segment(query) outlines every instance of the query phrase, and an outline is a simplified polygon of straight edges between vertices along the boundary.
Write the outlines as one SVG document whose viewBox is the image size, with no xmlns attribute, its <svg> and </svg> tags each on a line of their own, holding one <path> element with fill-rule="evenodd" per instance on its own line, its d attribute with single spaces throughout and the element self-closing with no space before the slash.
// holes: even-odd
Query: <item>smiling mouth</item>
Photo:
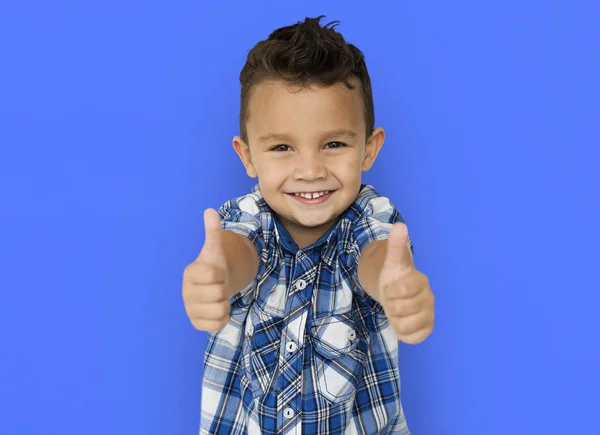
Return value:
<svg viewBox="0 0 600 435">
<path fill-rule="evenodd" d="M 327 190 L 326 191 L 314 192 L 303 192 L 293 193 L 294 196 L 301 197 L 307 199 L 315 199 L 321 197 L 330 193 L 331 191 Z"/>
<path fill-rule="evenodd" d="M 327 190 L 316 192 L 305 192 L 289 193 L 287 194 L 299 203 L 306 205 L 316 205 L 321 204 L 327 202 L 332 195 L 336 191 Z"/>
</svg>

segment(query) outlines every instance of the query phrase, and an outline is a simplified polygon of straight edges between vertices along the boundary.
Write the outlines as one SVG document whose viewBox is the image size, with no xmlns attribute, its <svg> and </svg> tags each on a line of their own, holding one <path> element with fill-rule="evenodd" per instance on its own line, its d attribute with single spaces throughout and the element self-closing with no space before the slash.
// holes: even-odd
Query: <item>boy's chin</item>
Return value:
<svg viewBox="0 0 600 435">
<path fill-rule="evenodd" d="M 289 219 L 297 225 L 305 228 L 316 229 L 320 228 L 324 226 L 329 225 L 336 219 L 336 215 L 334 214 L 321 215 L 321 216 L 308 214 L 301 216 L 294 216 L 293 219 Z"/>
</svg>

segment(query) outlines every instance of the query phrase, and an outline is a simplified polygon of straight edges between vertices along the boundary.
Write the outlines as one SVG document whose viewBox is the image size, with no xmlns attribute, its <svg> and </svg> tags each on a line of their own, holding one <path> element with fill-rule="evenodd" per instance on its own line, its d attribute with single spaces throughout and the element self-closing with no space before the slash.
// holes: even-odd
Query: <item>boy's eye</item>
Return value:
<svg viewBox="0 0 600 435">
<path fill-rule="evenodd" d="M 291 150 L 291 146 L 284 144 L 280 144 L 270 148 L 270 151 L 281 152 L 283 152 Z M 341 142 L 331 142 L 325 145 L 326 148 L 339 148 L 346 147 L 346 144 L 345 144 Z"/>
<path fill-rule="evenodd" d="M 270 149 L 271 151 L 275 151 L 279 152 L 288 151 L 290 147 L 289 146 L 284 144 L 280 144 L 275 146 Z"/>
<path fill-rule="evenodd" d="M 339 148 L 347 146 L 344 143 L 340 142 L 331 142 L 327 144 L 326 147 L 331 148 Z"/>
</svg>

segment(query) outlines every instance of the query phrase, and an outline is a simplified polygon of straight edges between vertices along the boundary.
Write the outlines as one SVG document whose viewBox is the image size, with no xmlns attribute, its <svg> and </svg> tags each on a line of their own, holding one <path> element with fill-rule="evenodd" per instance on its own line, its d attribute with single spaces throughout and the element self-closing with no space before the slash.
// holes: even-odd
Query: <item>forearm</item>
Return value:
<svg viewBox="0 0 600 435">
<path fill-rule="evenodd" d="M 373 241 L 367 245 L 362 252 L 358 267 L 358 276 L 360 284 L 369 295 L 378 302 L 383 303 L 379 294 L 379 287 L 378 283 L 379 277 L 385 258 L 387 247 L 387 240 Z"/>
<path fill-rule="evenodd" d="M 223 244 L 229 273 L 228 276 L 229 284 L 228 289 L 228 298 L 230 298 L 248 286 L 255 279 L 258 269 L 258 255 L 256 249 L 250 240 L 243 236 L 232 231 L 226 230 L 223 233 Z"/>
</svg>

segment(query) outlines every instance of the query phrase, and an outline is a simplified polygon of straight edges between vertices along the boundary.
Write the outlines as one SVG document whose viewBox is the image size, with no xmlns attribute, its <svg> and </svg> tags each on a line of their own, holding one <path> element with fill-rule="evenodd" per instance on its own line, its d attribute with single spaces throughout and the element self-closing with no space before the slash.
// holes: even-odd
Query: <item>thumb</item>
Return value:
<svg viewBox="0 0 600 435">
<path fill-rule="evenodd" d="M 200 255 L 203 259 L 220 260 L 224 255 L 222 236 L 222 232 L 219 213 L 215 210 L 210 208 L 204 211 L 205 241 Z"/>
<path fill-rule="evenodd" d="M 387 239 L 387 250 L 384 265 L 386 267 L 399 268 L 397 267 L 408 268 L 413 267 L 412 257 L 409 251 L 408 242 L 408 232 L 406 224 L 402 223 L 395 223 L 392 227 Z"/>
</svg>

